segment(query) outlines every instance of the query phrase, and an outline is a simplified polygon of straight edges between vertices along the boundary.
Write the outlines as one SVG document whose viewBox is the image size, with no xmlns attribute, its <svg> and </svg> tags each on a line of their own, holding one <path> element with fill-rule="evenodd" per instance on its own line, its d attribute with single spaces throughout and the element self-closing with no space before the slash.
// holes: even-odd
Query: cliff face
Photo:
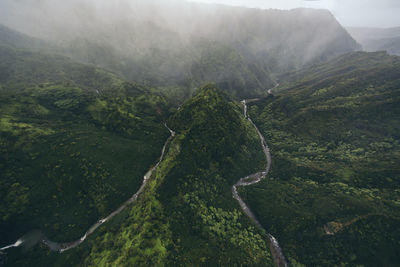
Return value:
<svg viewBox="0 0 400 267">
<path fill-rule="evenodd" d="M 244 55 L 251 56 L 258 59 L 267 64 L 272 72 L 278 72 L 300 67 L 311 62 L 325 60 L 344 53 L 360 49 L 360 47 L 356 42 L 336 20 L 331 13 L 325 10 L 305 9 L 296 9 L 287 11 L 281 10 L 267 10 L 221 7 L 217 17 L 213 23 L 214 27 L 206 27 L 198 31 L 209 38 L 217 40 L 234 46 L 241 51 Z"/>
<path fill-rule="evenodd" d="M 296 69 L 306 64 L 322 61 L 338 55 L 358 49 L 358 45 L 328 11 L 323 10 L 297 9 L 288 11 L 276 10 L 265 10 L 193 3 L 182 1 L 123 1 L 115 2 L 73 1 L 61 5 L 43 1 L 39 4 L 27 0 L 18 2 L 5 0 L 0 5 L 2 11 L 0 22 L 23 32 L 54 43 L 62 53 L 84 62 L 98 65 L 123 75 L 127 79 L 154 86 L 177 86 L 187 88 L 194 88 L 208 82 L 215 82 L 218 87 L 238 97 L 254 96 L 262 94 L 266 89 L 274 85 L 270 75 Z"/>
</svg>

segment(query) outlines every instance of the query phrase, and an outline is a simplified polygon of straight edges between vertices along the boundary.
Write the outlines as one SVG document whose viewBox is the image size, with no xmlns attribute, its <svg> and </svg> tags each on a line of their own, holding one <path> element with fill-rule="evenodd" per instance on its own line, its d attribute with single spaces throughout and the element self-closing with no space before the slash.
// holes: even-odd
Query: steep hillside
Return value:
<svg viewBox="0 0 400 267">
<path fill-rule="evenodd" d="M 74 85 L 93 92 L 114 91 L 124 90 L 124 81 L 113 73 L 104 70 L 93 66 L 77 63 L 66 57 L 21 49 L 12 46 L 0 45 L 0 83 L 3 89 L 8 90 L 17 90 L 28 87 L 50 82 L 61 82 L 67 84 Z M 138 87 L 132 91 L 140 91 Z"/>
<path fill-rule="evenodd" d="M 213 81 L 222 89 L 237 97 L 253 96 L 262 95 L 265 91 L 264 86 L 270 87 L 273 83 L 269 73 L 259 66 L 257 62 L 247 62 L 236 49 L 217 42 L 199 39 L 178 55 L 174 54 L 170 56 L 164 54 L 168 51 L 153 51 L 151 55 L 144 57 L 125 58 L 127 55 L 118 55 L 107 49 L 100 48 L 92 43 L 85 43 L 83 48 L 77 49 L 75 53 L 28 36 L 2 26 L 0 33 L 0 55 L 4 62 L 0 65 L 4 87 L 8 86 L 5 81 L 14 82 L 19 81 L 23 84 L 35 83 L 47 81 L 60 80 L 69 82 L 74 81 L 87 88 L 95 88 L 99 90 L 108 89 L 117 89 L 121 84 L 121 80 L 113 74 L 90 65 L 77 63 L 61 54 L 68 55 L 82 62 L 89 62 L 96 65 L 103 66 L 118 72 L 128 79 L 137 81 L 141 83 L 158 87 L 166 95 L 172 94 L 182 99 L 188 97 L 197 85 L 202 84 L 207 81 Z M 127 62 L 122 69 L 114 63 L 106 62 L 108 60 L 115 62 Z M 94 53 L 92 60 L 81 54 L 88 52 Z M 8 87 L 16 87 L 12 84 Z"/>
<path fill-rule="evenodd" d="M 232 185 L 240 178 L 261 169 L 264 164 L 264 157 L 260 147 L 257 134 L 252 126 L 243 117 L 240 106 L 230 101 L 228 97 L 211 86 L 207 86 L 200 91 L 173 116 L 170 122 L 176 133 L 163 160 L 153 175 L 148 185 L 135 203 L 125 212 L 102 227 L 85 243 L 76 249 L 61 254 L 55 253 L 48 253 L 37 246 L 22 258 L 15 254 L 9 254 L 9 263 L 25 266 L 39 265 L 48 262 L 55 262 L 59 265 L 72 265 L 95 266 L 104 265 L 133 266 L 154 265 L 161 266 L 198 265 L 238 265 L 271 266 L 272 262 L 268 248 L 266 234 L 257 230 L 232 197 Z"/>
<path fill-rule="evenodd" d="M 21 49 L 35 50 L 38 51 L 45 49 L 50 49 L 50 45 L 44 41 L 40 39 L 34 38 L 11 29 L 3 25 L 0 25 L 0 44 L 4 46 L 9 46 Z"/>
<path fill-rule="evenodd" d="M 50 238 L 59 241 L 70 241 L 82 236 L 89 226 L 118 207 L 138 189 L 142 182 L 144 175 L 157 158 L 168 133 L 162 124 L 163 119 L 168 116 L 164 98 L 122 80 L 115 75 L 104 70 L 74 62 L 67 58 L 32 52 L 6 46 L 0 46 L 0 215 L 1 247 L 32 230 L 40 229 Z"/>
<path fill-rule="evenodd" d="M 220 7 L 216 13 L 219 15 L 212 19 L 213 27 L 203 29 L 200 25 L 197 29 L 205 35 L 222 42 L 231 44 L 244 54 L 259 59 L 262 63 L 267 65 L 272 73 L 278 73 L 298 68 L 307 64 L 314 62 L 321 62 L 347 52 L 359 49 L 359 46 L 336 20 L 331 13 L 325 10 L 305 9 L 301 8 L 287 11 L 279 10 L 266 10 Z"/>
<path fill-rule="evenodd" d="M 245 198 L 262 223 L 279 240 L 286 257 L 293 263 L 299 262 L 308 266 L 323 265 L 330 266 L 335 265 L 396 266 L 400 260 L 398 255 L 400 232 L 400 208 L 399 204 L 400 174 L 399 162 L 400 156 L 400 58 L 382 53 L 357 52 L 340 57 L 328 63 L 289 75 L 285 83 L 276 90 L 275 96 L 270 96 L 250 107 L 249 111 L 270 145 L 272 157 L 271 180 L 262 182 L 252 187 L 242 189 Z"/>
<path fill-rule="evenodd" d="M 126 79 L 157 87 L 177 87 L 188 96 L 196 88 L 207 82 L 214 82 L 222 89 L 239 98 L 257 96 L 273 85 L 271 75 L 299 68 L 310 63 L 323 61 L 338 55 L 360 48 L 329 12 L 323 10 L 297 9 L 289 11 L 265 10 L 202 4 L 183 1 L 165 1 L 161 0 L 143 1 L 122 1 L 97 4 L 90 0 L 69 2 L 58 5 L 48 1 L 35 5 L 26 0 L 19 2 L 5 0 L 0 5 L 7 12 L 3 12 L 0 21 L 11 27 L 53 43 L 63 53 L 83 62 L 95 64 L 123 75 Z M 91 15 L 83 16 L 76 10 L 81 10 Z M 46 16 L 41 15 L 48 10 Z M 22 21 L 21 14 L 25 15 Z"/>
<path fill-rule="evenodd" d="M 97 265 L 101 262 L 116 263 L 124 265 L 154 264 L 161 265 L 232 265 L 236 264 L 263 265 L 271 261 L 265 237 L 255 229 L 240 209 L 231 195 L 231 185 L 239 178 L 257 169 L 262 163 L 262 155 L 259 151 L 258 140 L 255 132 L 251 130 L 251 126 L 243 120 L 238 107 L 228 102 L 226 97 L 211 87 L 206 87 L 184 105 L 172 120 L 171 125 L 177 132 L 167 156 L 154 177 L 154 184 L 144 196 L 140 204 L 132 208 L 131 215 L 122 228 L 115 232 L 116 241 L 112 248 L 103 250 L 106 241 L 114 238 L 105 235 L 100 239 L 102 243 L 94 242 L 92 252 L 86 261 L 87 265 Z M 133 238 L 135 245 L 130 247 L 123 244 L 130 243 Z M 256 151 L 255 157 L 251 160 L 250 155 L 251 151 Z M 126 248 L 120 254 L 119 247 Z M 114 259 L 110 255 L 121 255 Z M 149 211 L 141 215 L 143 209 Z M 128 258 L 124 255 L 136 255 Z M 148 249 L 149 253 L 142 253 Z M 128 232 L 128 236 L 122 234 Z"/>
</svg>

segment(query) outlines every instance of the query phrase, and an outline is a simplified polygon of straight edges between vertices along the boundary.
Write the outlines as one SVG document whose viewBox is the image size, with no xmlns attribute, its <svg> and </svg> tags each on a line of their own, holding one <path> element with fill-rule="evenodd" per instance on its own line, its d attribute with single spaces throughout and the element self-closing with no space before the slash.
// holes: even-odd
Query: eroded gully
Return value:
<svg viewBox="0 0 400 267">
<path fill-rule="evenodd" d="M 266 231 L 259 221 L 257 219 L 253 213 L 239 195 L 237 191 L 237 187 L 242 186 L 247 186 L 255 184 L 259 182 L 266 177 L 269 172 L 271 164 L 271 156 L 269 148 L 266 142 L 264 137 L 261 133 L 258 128 L 247 114 L 247 103 L 252 102 L 258 101 L 260 99 L 250 99 L 248 100 L 242 100 L 244 110 L 244 114 L 245 118 L 249 121 L 256 130 L 260 139 L 262 148 L 266 158 L 266 166 L 265 171 L 259 172 L 252 174 L 240 179 L 237 183 L 233 185 L 232 189 L 233 197 L 237 200 L 240 205 L 242 209 L 255 224 L 257 227 Z M 277 240 L 268 232 L 267 236 L 270 242 L 270 249 L 273 259 L 275 266 L 288 266 L 287 262 L 284 256 Z M 272 88 L 267 92 L 272 95 Z M 278 86 L 277 84 L 274 88 Z"/>
</svg>

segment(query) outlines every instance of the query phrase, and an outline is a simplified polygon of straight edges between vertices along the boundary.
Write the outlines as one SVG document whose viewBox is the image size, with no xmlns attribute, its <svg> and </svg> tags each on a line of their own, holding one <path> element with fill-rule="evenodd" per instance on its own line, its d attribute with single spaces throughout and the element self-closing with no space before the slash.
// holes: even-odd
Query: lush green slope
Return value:
<svg viewBox="0 0 400 267">
<path fill-rule="evenodd" d="M 251 207 L 265 227 L 278 238 L 286 256 L 308 266 L 323 265 L 335 265 L 396 266 L 400 261 L 398 254 L 400 235 L 400 166 L 400 69 L 400 59 L 383 53 L 366 53 L 360 52 L 341 57 L 331 62 L 289 75 L 286 80 L 299 80 L 293 83 L 284 82 L 277 94 L 252 105 L 249 111 L 270 145 L 273 160 L 270 179 L 254 186 L 241 189 Z"/>
<path fill-rule="evenodd" d="M 264 160 L 257 133 L 242 114 L 241 107 L 230 99 L 265 95 L 265 89 L 272 86 L 271 72 L 278 73 L 355 49 L 357 45 L 329 14 L 320 11 L 294 10 L 289 12 L 213 7 L 212 17 L 206 8 L 187 22 L 190 27 L 184 30 L 139 20 L 122 28 L 123 33 L 132 32 L 132 36 L 115 32 L 110 40 L 96 39 L 111 30 L 106 27 L 83 39 L 77 31 L 76 40 L 67 34 L 65 46 L 49 47 L 50 51 L 66 53 L 82 61 L 104 66 L 141 83 L 154 86 L 152 92 L 169 92 L 168 100 L 178 103 L 190 95 L 199 84 L 212 81 L 231 97 L 208 85 L 185 103 L 167 122 L 178 133 L 167 148 L 167 154 L 137 202 L 103 226 L 79 247 L 62 254 L 51 252 L 43 246 L 8 250 L 8 266 L 76 265 L 81 266 L 142 266 L 146 265 L 265 266 L 272 265 L 266 237 L 244 214 L 232 196 L 232 185 L 242 177 L 262 169 Z M 271 146 L 273 161 L 269 179 L 254 186 L 239 189 L 265 228 L 276 236 L 291 264 L 391 266 L 398 265 L 400 209 L 400 122 L 400 59 L 383 53 L 352 53 L 327 63 L 281 76 L 279 92 L 249 107 L 249 112 Z M 164 97 L 124 81 L 116 75 L 94 66 L 77 63 L 66 57 L 34 52 L 47 44 L 0 27 L 0 225 L 1 245 L 7 245 L 31 229 L 42 229 L 51 240 L 64 241 L 77 239 L 97 220 L 109 214 L 138 189 L 144 174 L 157 158 L 169 133 L 161 123 L 171 115 Z M 204 29 L 197 37 L 190 34 L 193 29 L 197 32 L 199 25 Z M 208 16 L 211 27 L 200 24 Z M 238 27 L 224 31 L 227 23 Z M 283 24 L 273 24 L 278 17 Z M 6 258 L 0 253 L 0 264 Z M 282 27 L 290 28 L 281 35 Z"/>
<path fill-rule="evenodd" d="M 162 92 L 173 100 L 177 98 L 181 102 L 192 94 L 195 89 L 207 82 L 214 82 L 221 89 L 238 98 L 258 96 L 265 94 L 264 88 L 271 87 L 273 83 L 267 69 L 254 60 L 245 59 L 234 47 L 215 41 L 201 38 L 197 38 L 192 41 L 190 46 L 184 47 L 178 44 L 153 50 L 150 54 L 131 55 L 127 52 L 117 53 L 112 46 L 104 47 L 89 40 L 74 43 L 74 48 L 66 48 L 42 41 L 0 25 L 0 52 L 3 59 L 2 66 L 2 78 L 14 82 L 22 78 L 15 75 L 22 74 L 24 85 L 28 82 L 56 80 L 78 80 L 81 86 L 92 88 L 101 89 L 120 86 L 118 79 L 112 75 L 92 66 L 69 61 L 64 57 L 54 55 L 49 57 L 49 52 L 72 56 L 76 60 L 102 66 L 120 74 L 128 80 L 135 81 L 152 86 L 154 91 Z M 157 42 L 168 43 L 172 42 L 172 38 L 164 32 Z M 38 51 L 44 51 L 46 54 L 39 54 Z M 54 70 L 49 77 L 49 70 Z M 16 46 L 20 49 L 9 49 Z M 174 50 L 179 46 L 179 51 Z M 170 33 L 173 37 L 176 33 Z"/>
<path fill-rule="evenodd" d="M 90 243 L 92 247 L 90 254 L 84 265 L 114 264 L 127 265 L 168 265 L 172 266 L 183 265 L 271 265 L 265 237 L 254 228 L 247 218 L 240 210 L 231 193 L 231 185 L 242 176 L 257 170 L 262 166 L 263 157 L 259 147 L 256 133 L 242 117 L 239 107 L 228 101 L 226 96 L 209 86 L 200 91 L 196 96 L 183 106 L 179 112 L 171 119 L 171 125 L 177 132 L 166 157 L 157 171 L 149 187 L 138 203 L 131 209 L 130 214 L 121 227 L 112 231 L 108 230 Z"/>
<path fill-rule="evenodd" d="M 250 61 L 243 56 L 237 49 L 219 42 L 210 42 L 202 40 L 192 46 L 194 46 L 190 51 L 191 54 L 199 54 L 191 64 L 190 68 L 191 80 L 194 84 L 201 84 L 205 82 L 210 82 L 215 83 L 218 88 L 226 92 L 230 95 L 239 99 L 264 95 L 266 92 L 265 88 L 269 88 L 273 86 L 271 75 L 267 69 L 262 67 L 256 60 Z"/>
<path fill-rule="evenodd" d="M 3 25 L 0 25 L 0 44 L 6 46 L 17 47 L 15 48 L 37 51 L 42 51 L 52 49 L 52 48 L 49 44 L 44 41 L 21 33 L 11 29 Z"/>
<path fill-rule="evenodd" d="M 61 53 L 81 62 L 93 64 L 111 70 L 129 80 L 166 91 L 173 88 L 185 97 L 190 96 L 194 89 L 213 81 L 220 89 L 238 97 L 250 97 L 263 95 L 266 88 L 273 86 L 272 75 L 299 68 L 310 63 L 323 61 L 341 54 L 357 50 L 359 46 L 329 12 L 322 10 L 307 9 L 283 10 L 266 10 L 197 3 L 190 3 L 188 1 L 136 0 L 117 2 L 107 2 L 101 5 L 85 0 L 81 3 L 66 2 L 61 5 L 55 5 L 51 2 L 43 2 L 37 5 L 24 1 L 3 0 L 0 4 L 0 22 L 20 31 L 44 40 L 48 43 L 43 45 L 43 50 Z M 0 42 L 26 48 L 30 46 L 34 49 L 40 46 L 35 38 L 30 40 L 25 36 L 0 27 Z M 82 16 L 76 10 L 90 14 Z M 71 24 L 63 19 L 66 15 Z"/>
<path fill-rule="evenodd" d="M 170 123 L 177 133 L 168 147 L 168 152 L 143 193 L 131 208 L 102 227 L 85 243 L 76 249 L 62 254 L 48 253 L 37 246 L 22 259 L 10 254 L 10 260 L 20 266 L 37 265 L 52 262 L 61 265 L 103 266 L 107 265 L 130 266 L 180 266 L 201 265 L 212 266 L 229 265 L 272 266 L 265 233 L 259 231 L 241 210 L 237 202 L 232 197 L 232 185 L 240 178 L 250 173 L 260 170 L 264 164 L 264 156 L 259 145 L 259 139 L 253 127 L 243 117 L 240 106 L 230 101 L 227 96 L 209 85 L 200 91 L 171 118 Z"/>
<path fill-rule="evenodd" d="M 36 52 L 15 48 L 14 46 L 0 45 L 0 83 L 3 89 L 17 90 L 48 82 L 62 82 L 88 90 L 102 92 L 106 90 L 118 90 L 125 83 L 120 78 L 110 72 L 95 67 L 90 65 L 80 64 L 73 61 L 66 57 Z"/>
<path fill-rule="evenodd" d="M 81 236 L 89 226 L 115 209 L 133 194 L 140 186 L 144 175 L 157 158 L 168 133 L 162 124 L 163 118 L 167 116 L 165 100 L 158 95 L 147 93 L 142 89 L 124 82 L 113 74 L 93 67 L 75 63 L 63 57 L 35 53 L 4 46 L 0 48 L 0 177 L 0 216 L 1 246 L 13 242 L 28 231 L 41 228 L 49 238 L 59 241 L 71 241 Z"/>
</svg>

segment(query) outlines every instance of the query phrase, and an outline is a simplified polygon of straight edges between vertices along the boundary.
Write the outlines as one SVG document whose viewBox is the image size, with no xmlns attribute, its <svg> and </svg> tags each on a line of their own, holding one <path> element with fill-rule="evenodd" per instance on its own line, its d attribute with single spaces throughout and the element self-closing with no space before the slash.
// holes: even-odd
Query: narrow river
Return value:
<svg viewBox="0 0 400 267">
<path fill-rule="evenodd" d="M 60 243 L 49 240 L 42 232 L 38 231 L 33 231 L 27 234 L 20 238 L 13 244 L 0 248 L 0 253 L 10 248 L 22 246 L 25 243 L 34 243 L 41 242 L 46 245 L 49 249 L 53 251 L 57 251 L 61 253 L 65 251 L 76 247 L 86 240 L 88 236 L 92 234 L 98 227 L 105 223 L 125 209 L 128 205 L 136 201 L 141 192 L 143 191 L 147 184 L 152 174 L 156 169 L 159 165 L 163 159 L 165 152 L 167 146 L 171 139 L 175 136 L 175 132 L 173 131 L 164 123 L 164 126 L 169 130 L 170 134 L 169 138 L 165 142 L 161 152 L 161 155 L 156 165 L 151 168 L 145 175 L 141 186 L 138 191 L 134 194 L 118 208 L 106 217 L 100 219 L 90 227 L 82 237 L 77 240 L 70 242 L 66 242 Z"/>
<path fill-rule="evenodd" d="M 64 242 L 60 243 L 49 240 L 41 231 L 33 231 L 20 238 L 13 244 L 0 248 L 0 254 L 7 249 L 20 246 L 26 243 L 35 244 L 33 243 L 41 242 L 47 246 L 50 250 L 62 253 L 63 252 L 78 246 L 82 243 L 99 227 L 121 212 L 130 204 L 136 201 L 141 192 L 144 190 L 152 174 L 163 160 L 166 148 L 171 139 L 175 136 L 175 132 L 169 128 L 165 123 L 164 126 L 169 130 L 170 134 L 163 147 L 158 161 L 145 175 L 141 186 L 138 191 L 134 194 L 118 208 L 106 217 L 100 219 L 90 227 L 82 237 L 77 240 L 70 242 Z M 248 100 L 243 100 L 242 102 L 244 109 L 244 115 L 250 122 L 256 130 L 260 139 L 262 148 L 266 157 L 266 166 L 265 171 L 252 174 L 240 179 L 232 188 L 233 197 L 238 201 L 243 210 L 259 228 L 265 230 L 252 212 L 243 200 L 242 200 L 237 191 L 237 187 L 242 186 L 247 186 L 255 184 L 259 182 L 266 177 L 270 169 L 271 163 L 271 156 L 269 148 L 263 136 L 255 124 L 247 114 L 247 103 L 256 101 L 260 99 L 252 99 Z M 267 236 L 269 240 L 271 253 L 276 266 L 288 266 L 278 242 L 272 235 L 268 233 Z M 271 90 L 267 93 L 271 94 Z"/>
<path fill-rule="evenodd" d="M 247 103 L 252 102 L 259 100 L 260 99 L 252 99 L 248 100 L 242 100 L 244 111 L 244 115 L 250 122 L 256 130 L 260 139 L 262 148 L 264 153 L 266 157 L 266 166 L 265 171 L 260 172 L 252 174 L 240 179 L 237 183 L 233 185 L 232 190 L 233 197 L 237 200 L 240 205 L 242 209 L 256 225 L 259 228 L 265 230 L 253 213 L 239 195 L 237 191 L 237 186 L 247 186 L 255 184 L 259 182 L 266 177 L 269 172 L 271 164 L 271 156 L 269 148 L 266 142 L 264 137 L 261 133 L 258 128 L 247 114 Z M 267 236 L 269 240 L 270 246 L 270 250 L 276 267 L 277 266 L 288 266 L 287 262 L 283 254 L 278 242 L 272 235 L 268 233 Z M 267 93 L 271 94 L 271 88 Z M 277 84 L 274 88 L 278 86 Z"/>
</svg>

